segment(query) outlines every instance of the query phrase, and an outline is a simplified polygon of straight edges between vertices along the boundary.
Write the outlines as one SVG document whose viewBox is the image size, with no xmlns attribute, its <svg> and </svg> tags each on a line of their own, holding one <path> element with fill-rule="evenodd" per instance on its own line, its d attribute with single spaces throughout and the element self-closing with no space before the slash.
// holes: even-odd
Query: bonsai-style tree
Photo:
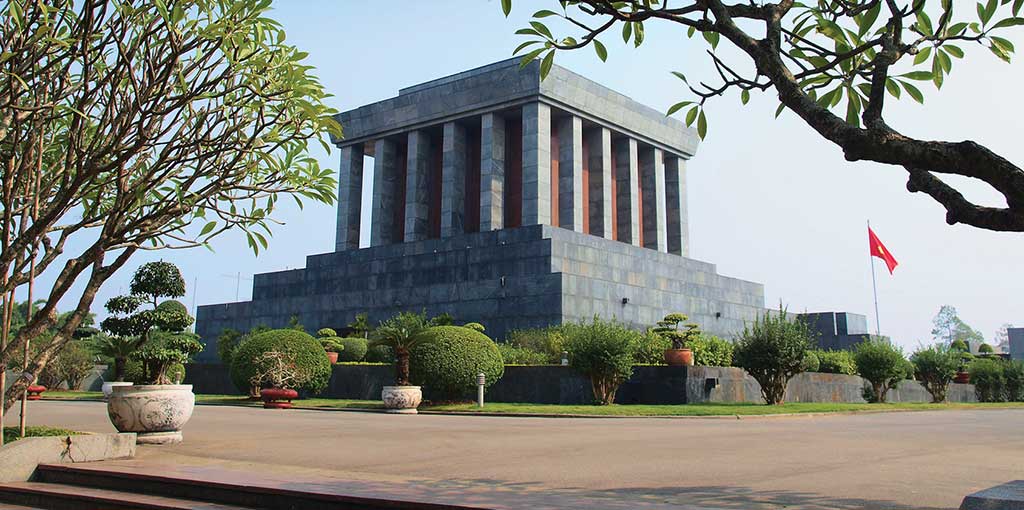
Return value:
<svg viewBox="0 0 1024 510">
<path fill-rule="evenodd" d="M 419 334 L 429 326 L 425 313 L 402 312 L 397 315 L 381 323 L 375 331 L 370 346 L 386 346 L 391 348 L 395 354 L 396 386 L 410 386 L 409 377 L 409 359 L 411 350 L 425 339 Z"/>
<path fill-rule="evenodd" d="M 363 312 L 356 315 L 353 321 L 346 326 L 351 330 L 353 334 L 360 336 L 364 338 L 368 338 L 369 332 L 372 329 L 369 322 L 367 313 Z"/>
<path fill-rule="evenodd" d="M 309 153 L 311 144 L 330 148 L 329 138 L 343 135 L 324 100 L 328 97 L 302 53 L 287 40 L 281 24 L 272 19 L 270 2 L 262 0 L 183 0 L 171 2 L 111 2 L 107 0 L 8 0 L 0 10 L 3 79 L 0 83 L 0 159 L 3 163 L 0 226 L 0 297 L 22 291 L 34 277 L 48 281 L 39 297 L 45 301 L 13 339 L 0 334 L 0 365 L 5 365 L 25 343 L 57 324 L 57 303 L 76 303 L 68 318 L 29 363 L 27 378 L 18 378 L 5 392 L 1 407 L 6 410 L 66 342 L 87 315 L 100 288 L 141 250 L 206 246 L 224 232 L 240 230 L 254 252 L 265 248 L 282 199 L 333 203 L 338 183 Z M 133 309 L 126 301 L 116 308 Z"/>
<path fill-rule="evenodd" d="M 901 349 L 885 339 L 871 339 L 857 345 L 854 351 L 854 357 L 859 374 L 871 384 L 871 391 L 865 393 L 870 396 L 868 400 L 873 402 L 884 403 L 889 389 L 895 388 L 896 384 L 907 376 L 906 360 Z"/>
<path fill-rule="evenodd" d="M 268 387 L 282 389 L 295 389 L 301 387 L 309 382 L 311 378 L 309 372 L 298 365 L 295 361 L 293 355 L 277 350 L 270 350 L 257 355 L 252 361 L 253 373 L 249 381 L 251 386 L 257 388 Z"/>
<path fill-rule="evenodd" d="M 911 358 L 915 371 L 915 375 L 932 397 L 932 402 L 937 403 L 944 402 L 946 398 L 946 392 L 960 365 L 959 354 L 940 343 L 927 348 L 922 348 L 913 353 Z"/>
<path fill-rule="evenodd" d="M 181 334 L 194 321 L 182 304 L 176 301 L 159 302 L 161 298 L 175 298 L 183 296 L 185 292 L 184 280 L 178 268 L 172 263 L 160 261 L 143 264 L 136 270 L 130 286 L 130 294 L 111 298 L 106 305 L 111 315 L 102 321 L 101 328 L 110 335 L 134 339 L 132 346 L 136 356 L 141 360 L 145 360 L 144 373 L 145 381 L 134 381 L 158 384 L 169 384 L 166 371 L 172 364 L 182 362 L 191 355 L 202 350 L 202 346 L 195 337 Z M 175 335 L 162 337 L 157 341 L 151 343 L 151 337 L 158 331 Z"/>
<path fill-rule="evenodd" d="M 805 359 L 807 351 L 811 348 L 811 335 L 805 321 L 789 319 L 786 310 L 780 305 L 779 311 L 764 314 L 746 326 L 738 336 L 733 352 L 733 363 L 747 372 L 760 384 L 762 395 L 768 405 L 782 404 L 789 379 L 802 372 L 806 369 Z"/>
<path fill-rule="evenodd" d="M 889 124 L 884 115 L 886 105 L 904 98 L 923 103 L 922 81 L 941 88 L 955 61 L 965 57 L 963 46 L 987 47 L 999 59 L 1009 61 L 1015 46 L 1004 36 L 1023 22 L 1021 0 L 982 0 L 974 10 L 951 0 L 855 0 L 800 2 L 789 0 L 762 1 L 730 0 L 560 0 L 534 14 L 529 26 L 516 32 L 529 38 L 513 52 L 524 54 L 523 63 L 539 58 L 542 78 L 551 70 L 555 52 L 592 46 L 599 59 L 606 60 L 608 51 L 599 38 L 615 37 L 639 47 L 644 41 L 646 25 L 659 23 L 676 27 L 677 40 L 698 35 L 697 44 L 705 45 L 715 73 L 706 79 L 693 79 L 678 71 L 674 73 L 693 98 L 673 105 L 667 113 L 685 112 L 685 119 L 703 137 L 708 133 L 707 108 L 709 101 L 732 93 L 745 105 L 753 93 L 763 92 L 780 101 L 777 114 L 789 109 L 820 136 L 840 148 L 848 161 L 872 161 L 898 167 L 907 175 L 907 191 L 925 193 L 946 210 L 945 222 L 998 231 L 1024 231 L 1024 170 L 979 143 L 971 141 L 936 141 L 908 136 Z M 958 189 L 960 183 L 942 178 L 953 174 L 986 183 L 1005 198 L 1005 206 L 974 203 Z M 513 0 L 501 0 L 506 15 L 511 11 Z M 559 23 L 554 32 L 548 25 L 552 19 Z"/>
<path fill-rule="evenodd" d="M 323 328 L 317 331 L 317 339 L 326 352 L 340 353 L 344 350 L 344 346 L 341 342 L 341 340 L 337 335 L 336 331 L 330 328 Z"/>
<path fill-rule="evenodd" d="M 696 339 L 700 334 L 700 330 L 698 325 L 693 323 L 686 323 L 690 319 L 685 314 L 679 313 L 672 313 L 665 316 L 652 330 L 654 332 L 670 341 L 673 349 L 683 349 L 692 340 Z M 684 329 L 680 329 L 681 325 Z"/>
<path fill-rule="evenodd" d="M 978 350 L 979 354 L 990 354 L 994 353 L 994 349 L 990 344 L 986 343 L 982 343 L 979 347 Z"/>
</svg>

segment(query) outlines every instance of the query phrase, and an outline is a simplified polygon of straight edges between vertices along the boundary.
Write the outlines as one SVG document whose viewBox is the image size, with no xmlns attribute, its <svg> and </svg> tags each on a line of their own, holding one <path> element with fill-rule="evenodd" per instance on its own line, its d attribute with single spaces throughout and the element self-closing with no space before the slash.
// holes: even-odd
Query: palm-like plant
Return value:
<svg viewBox="0 0 1024 510">
<path fill-rule="evenodd" d="M 123 382 L 125 374 L 127 359 L 136 351 L 135 346 L 137 342 L 137 338 L 133 337 L 111 336 L 100 333 L 93 336 L 89 341 L 90 347 L 94 354 L 113 361 L 114 368 L 113 381 Z"/>
<path fill-rule="evenodd" d="M 393 349 L 396 359 L 396 386 L 409 386 L 409 359 L 411 350 L 418 344 L 423 341 L 420 333 L 429 326 L 425 313 L 403 312 L 381 323 L 374 333 L 374 338 L 370 341 L 371 346 L 385 345 Z"/>
</svg>

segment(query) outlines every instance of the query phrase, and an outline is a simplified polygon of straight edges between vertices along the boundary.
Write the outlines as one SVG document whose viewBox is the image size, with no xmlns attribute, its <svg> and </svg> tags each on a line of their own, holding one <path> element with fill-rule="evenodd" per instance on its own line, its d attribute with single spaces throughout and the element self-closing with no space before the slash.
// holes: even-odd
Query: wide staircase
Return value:
<svg viewBox="0 0 1024 510">
<path fill-rule="evenodd" d="M 400 510 L 456 510 L 481 508 L 474 506 L 466 506 L 449 501 L 433 503 L 396 499 L 393 495 L 368 493 L 364 490 L 345 494 L 345 488 L 314 481 L 282 483 L 256 479 L 240 473 L 214 470 L 183 475 L 179 473 L 161 474 L 134 471 L 124 466 L 112 466 L 102 463 L 39 465 L 32 481 L 0 484 L 0 510 L 48 509 L 53 510 L 135 510 L 171 510 L 188 509 L 211 510 L 246 509 L 302 510 L 309 509 Z"/>
</svg>

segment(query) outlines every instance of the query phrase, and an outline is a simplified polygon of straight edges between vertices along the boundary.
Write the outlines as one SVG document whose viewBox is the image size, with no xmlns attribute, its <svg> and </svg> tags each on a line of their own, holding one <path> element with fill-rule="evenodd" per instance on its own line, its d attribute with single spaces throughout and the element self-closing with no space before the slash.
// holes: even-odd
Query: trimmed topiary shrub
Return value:
<svg viewBox="0 0 1024 510">
<path fill-rule="evenodd" d="M 257 370 L 253 363 L 266 352 L 277 351 L 286 354 L 298 368 L 308 372 L 309 381 L 297 388 L 315 394 L 320 392 L 327 386 L 331 373 L 330 363 L 320 343 L 310 335 L 296 329 L 277 329 L 256 334 L 238 346 L 233 354 L 230 374 L 233 382 L 239 389 L 251 395 L 258 395 L 259 388 L 253 388 L 249 381 Z"/>
<path fill-rule="evenodd" d="M 463 327 L 467 328 L 472 329 L 481 333 L 485 333 L 486 329 L 483 325 L 477 322 L 470 322 L 463 325 Z"/>
<path fill-rule="evenodd" d="M 549 364 L 547 358 L 543 353 L 539 353 L 525 348 L 511 345 L 504 343 L 499 343 L 497 346 L 505 365 L 545 365 Z"/>
<path fill-rule="evenodd" d="M 811 346 L 811 334 L 806 324 L 802 321 L 789 319 L 784 309 L 780 306 L 780 311 L 762 315 L 740 333 L 734 348 L 734 364 L 747 372 L 760 384 L 763 398 L 768 405 L 782 404 L 789 379 L 804 370 L 806 353 Z"/>
<path fill-rule="evenodd" d="M 858 373 L 871 384 L 869 391 L 865 391 L 865 398 L 871 402 L 885 403 L 888 390 L 894 388 L 898 382 L 906 378 L 910 369 L 901 349 L 885 339 L 871 339 L 857 345 L 854 355 Z"/>
<path fill-rule="evenodd" d="M 919 349 L 911 355 L 911 361 L 915 370 L 915 375 L 932 397 L 932 403 L 945 402 L 948 387 L 955 375 L 960 364 L 959 353 L 951 350 L 943 344 L 937 344 L 931 347 Z"/>
<path fill-rule="evenodd" d="M 383 345 L 369 345 L 366 353 L 364 356 L 363 361 L 370 363 L 380 363 L 391 364 L 396 362 L 394 351 L 389 346 Z"/>
<path fill-rule="evenodd" d="M 994 348 L 990 345 L 986 343 L 983 343 L 979 346 L 978 350 L 979 354 L 989 354 L 994 353 Z"/>
<path fill-rule="evenodd" d="M 504 375 L 504 367 L 501 354 L 496 344 L 484 334 L 474 330 L 458 326 L 435 326 L 427 329 L 419 334 L 420 340 L 413 348 L 410 358 L 410 379 L 413 383 L 426 387 L 436 395 L 446 399 L 458 399 L 468 397 L 477 388 L 477 374 L 485 373 L 487 388 Z"/>
<path fill-rule="evenodd" d="M 694 360 L 694 364 L 700 366 L 712 366 L 727 367 L 732 365 L 733 357 L 733 344 L 728 341 L 712 335 L 703 334 L 689 342 L 689 347 L 693 352 Z"/>
<path fill-rule="evenodd" d="M 1006 392 L 1006 383 L 1004 373 L 1003 363 L 994 359 L 975 359 L 969 366 L 970 382 L 975 385 L 975 390 L 978 400 L 982 402 L 1000 402 L 1005 400 Z"/>
<path fill-rule="evenodd" d="M 596 317 L 589 323 L 581 323 L 571 330 L 565 344 L 571 366 L 582 374 L 590 379 L 596 403 L 603 405 L 613 404 L 618 387 L 632 375 L 634 359 L 640 338 L 640 334 L 615 321 L 603 321 Z"/>
<path fill-rule="evenodd" d="M 367 353 L 368 349 L 368 340 L 361 338 L 356 338 L 349 337 L 336 340 L 344 347 L 339 353 L 339 361 L 352 362 L 362 361 Z"/>
<path fill-rule="evenodd" d="M 818 371 L 824 373 L 828 373 L 850 375 L 856 375 L 857 371 L 856 363 L 853 357 L 852 352 L 844 350 L 816 350 L 814 352 L 819 362 Z"/>
</svg>

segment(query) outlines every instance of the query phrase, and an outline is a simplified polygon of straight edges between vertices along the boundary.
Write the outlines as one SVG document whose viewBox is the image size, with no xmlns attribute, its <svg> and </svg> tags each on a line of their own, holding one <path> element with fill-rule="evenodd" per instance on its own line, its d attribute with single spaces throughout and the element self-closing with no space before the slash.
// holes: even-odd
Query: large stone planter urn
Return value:
<svg viewBox="0 0 1024 510">
<path fill-rule="evenodd" d="M 387 413 L 412 414 L 417 414 L 417 408 L 420 404 L 422 400 L 421 386 L 384 386 L 382 392 L 382 399 Z"/>
<path fill-rule="evenodd" d="M 121 386 L 131 386 L 134 384 L 130 382 L 107 381 L 103 383 L 101 389 L 103 394 L 104 400 L 109 400 L 112 394 L 114 387 Z"/>
<path fill-rule="evenodd" d="M 195 402 L 195 396 L 192 392 L 192 385 L 136 385 L 134 386 L 115 386 L 107 405 L 109 418 L 119 432 L 133 432 L 137 434 L 137 444 L 173 444 L 182 442 L 181 428 L 191 417 Z"/>
</svg>

